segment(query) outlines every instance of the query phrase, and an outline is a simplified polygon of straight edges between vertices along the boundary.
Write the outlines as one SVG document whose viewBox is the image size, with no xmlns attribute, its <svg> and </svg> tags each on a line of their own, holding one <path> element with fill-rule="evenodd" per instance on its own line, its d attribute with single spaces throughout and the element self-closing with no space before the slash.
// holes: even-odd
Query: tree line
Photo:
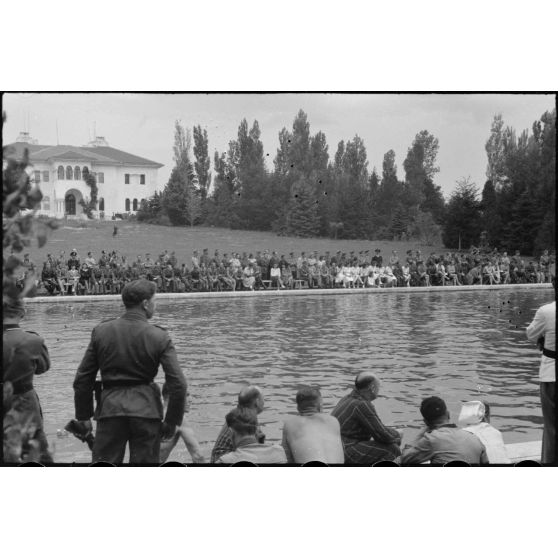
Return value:
<svg viewBox="0 0 558 558">
<path fill-rule="evenodd" d="M 531 133 L 525 131 L 518 135 L 513 128 L 505 127 L 501 114 L 495 116 L 486 145 L 488 164 L 486 182 L 480 196 L 477 187 L 469 178 L 460 179 L 447 202 L 439 186 L 436 182 L 439 140 L 426 130 L 417 133 L 403 161 L 404 181 L 399 178 L 393 149 L 384 154 L 381 172 L 374 168 L 370 172 L 365 144 L 358 135 L 347 141 L 340 141 L 331 158 L 326 137 L 322 130 L 312 135 L 307 115 L 300 109 L 290 130 L 284 127 L 279 133 L 279 145 L 269 172 L 264 161 L 270 154 L 265 152 L 258 122 L 241 121 L 236 138 L 229 142 L 228 150 L 214 153 L 212 177 L 207 132 L 198 125 L 190 132 L 178 120 L 175 124 L 174 151 L 175 164 L 164 190 L 143 203 L 138 214 L 138 220 L 170 225 L 202 225 L 251 230 L 273 231 L 281 235 L 354 239 L 415 239 L 430 245 L 442 241 L 448 249 L 466 248 L 483 242 L 500 249 L 518 249 L 527 256 L 555 245 L 555 137 L 556 111 L 546 112 L 533 124 Z"/>
</svg>

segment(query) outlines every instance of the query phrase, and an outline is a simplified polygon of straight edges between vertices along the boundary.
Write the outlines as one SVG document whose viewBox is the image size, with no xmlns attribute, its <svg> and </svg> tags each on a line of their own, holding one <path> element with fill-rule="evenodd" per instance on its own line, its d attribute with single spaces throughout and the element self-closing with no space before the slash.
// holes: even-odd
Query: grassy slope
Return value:
<svg viewBox="0 0 558 558">
<path fill-rule="evenodd" d="M 77 249 L 82 260 L 90 250 L 97 259 L 102 249 L 109 251 L 116 249 L 133 261 L 139 253 L 143 257 L 148 251 L 154 258 L 166 249 L 170 252 L 175 250 L 179 263 L 190 265 L 192 252 L 196 249 L 200 252 L 207 247 L 211 256 L 217 248 L 221 254 L 233 251 L 241 253 L 267 249 L 287 256 L 292 251 L 297 255 L 302 251 L 324 253 L 327 249 L 333 254 L 338 250 L 344 252 L 370 250 L 372 254 L 375 248 L 380 248 L 385 259 L 391 254 L 391 250 L 397 250 L 401 257 L 409 249 L 419 249 L 425 254 L 435 251 L 441 253 L 446 251 L 442 246 L 423 246 L 413 241 L 403 242 L 352 240 L 337 240 L 321 238 L 309 239 L 290 237 L 281 237 L 269 232 L 241 231 L 206 227 L 184 228 L 141 224 L 136 222 L 117 221 L 118 234 L 114 239 L 112 235 L 114 222 L 88 222 L 81 224 L 71 221 L 64 224 L 50 235 L 47 243 L 42 249 L 38 248 L 35 241 L 28 251 L 32 261 L 41 266 L 48 253 L 57 256 L 60 250 L 65 250 L 67 258 L 72 248 Z"/>
</svg>

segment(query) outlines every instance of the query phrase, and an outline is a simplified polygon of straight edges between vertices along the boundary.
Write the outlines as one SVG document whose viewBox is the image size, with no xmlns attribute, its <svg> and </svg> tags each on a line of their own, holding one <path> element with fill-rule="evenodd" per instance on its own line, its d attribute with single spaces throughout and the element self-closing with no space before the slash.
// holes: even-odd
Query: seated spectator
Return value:
<svg viewBox="0 0 558 558">
<path fill-rule="evenodd" d="M 344 455 L 339 422 L 335 417 L 322 413 L 322 401 L 320 391 L 315 388 L 306 387 L 299 390 L 296 396 L 298 415 L 287 418 L 284 423 L 283 430 L 283 446 L 289 463 L 297 463 L 302 464 L 312 461 L 327 463 L 340 464 L 344 463 Z"/>
<path fill-rule="evenodd" d="M 43 269 L 41 275 L 41 279 L 43 283 L 45 288 L 50 295 L 54 295 L 61 294 L 62 290 L 59 284 L 57 275 L 50 261 L 46 261 L 43 266 Z"/>
<path fill-rule="evenodd" d="M 308 287 L 310 288 L 319 287 L 320 282 L 320 278 L 319 271 L 317 265 L 317 261 L 312 257 L 310 257 L 308 265 Z M 315 263 L 309 263 L 313 261 Z"/>
<path fill-rule="evenodd" d="M 237 408 L 253 410 L 257 415 L 263 411 L 264 407 L 264 400 L 262 392 L 257 386 L 250 385 L 243 388 L 238 395 L 238 404 Z M 211 463 L 215 463 L 221 456 L 234 450 L 232 432 L 228 424 L 224 424 L 218 436 L 211 454 Z M 257 436 L 259 442 L 263 444 L 265 436 L 258 427 Z"/>
<path fill-rule="evenodd" d="M 470 401 L 462 405 L 461 411 L 458 420 L 458 425 L 464 430 L 471 432 L 477 436 L 485 447 L 489 463 L 494 464 L 510 464 L 510 459 L 508 458 L 502 434 L 497 429 L 490 425 L 490 410 L 488 404 L 478 401 Z"/>
<path fill-rule="evenodd" d="M 372 401 L 378 396 L 380 385 L 379 379 L 372 373 L 368 372 L 363 372 L 356 376 L 354 390 L 340 400 L 331 414 L 339 420 L 346 464 L 372 464 L 385 460 L 392 460 L 400 455 L 401 434 L 398 430 L 384 425 L 378 416 Z"/>
<path fill-rule="evenodd" d="M 481 269 L 480 265 L 476 265 L 470 269 L 466 276 L 466 281 L 468 285 L 473 285 L 477 283 L 482 285 L 482 276 Z"/>
<path fill-rule="evenodd" d="M 411 272 L 410 267 L 408 263 L 404 263 L 401 267 L 401 276 L 403 285 L 407 287 L 410 287 L 411 276 Z"/>
<path fill-rule="evenodd" d="M 273 288 L 278 288 L 276 289 L 283 288 L 284 290 L 285 286 L 281 278 L 281 270 L 277 261 L 273 263 L 273 264 L 270 270 L 270 274 L 271 286 Z"/>
<path fill-rule="evenodd" d="M 456 267 L 454 261 L 450 261 L 447 266 L 446 271 L 448 277 L 450 281 L 452 281 L 454 286 L 459 285 L 461 285 L 458 275 Z"/>
<path fill-rule="evenodd" d="M 370 265 L 368 268 L 368 275 L 366 281 L 366 287 L 380 287 L 380 277 L 379 270 L 375 264 Z"/>
<path fill-rule="evenodd" d="M 422 260 L 417 261 L 417 279 L 419 286 L 424 284 L 424 286 L 430 286 L 430 278 L 427 269 Z"/>
<path fill-rule="evenodd" d="M 77 294 L 77 290 L 80 277 L 80 273 L 73 264 L 67 273 L 67 277 L 66 281 L 68 289 L 67 290 L 67 294 L 70 294 L 70 290 L 75 297 Z"/>
<path fill-rule="evenodd" d="M 284 450 L 279 444 L 261 443 L 257 442 L 257 415 L 255 410 L 244 408 L 235 408 L 226 415 L 226 423 L 232 434 L 232 442 L 234 450 L 224 454 L 219 457 L 216 462 L 218 464 L 232 464 L 245 461 L 257 464 L 283 464 L 288 462 Z"/>
<path fill-rule="evenodd" d="M 253 291 L 255 283 L 254 270 L 253 264 L 249 264 L 244 267 L 242 274 L 242 285 L 245 289 Z"/>
<path fill-rule="evenodd" d="M 290 264 L 285 264 L 281 266 L 281 281 L 284 287 L 289 289 L 293 288 L 294 281 Z"/>
<path fill-rule="evenodd" d="M 349 265 L 348 264 L 342 267 L 343 281 L 343 288 L 353 288 L 354 286 L 354 282 L 355 278 L 353 268 Z"/>
<path fill-rule="evenodd" d="M 487 464 L 488 460 L 485 448 L 476 435 L 460 429 L 454 424 L 450 423 L 450 416 L 445 403 L 441 398 L 434 396 L 422 400 L 420 411 L 426 425 L 413 442 L 405 447 L 401 459 L 401 464 L 420 464 L 428 461 L 435 465 L 444 464 L 454 461 L 463 461 L 470 464 Z"/>
<path fill-rule="evenodd" d="M 383 267 L 383 274 L 381 274 L 381 281 L 385 287 L 393 287 L 397 286 L 397 279 L 390 265 Z"/>
<path fill-rule="evenodd" d="M 199 444 L 192 429 L 185 425 L 183 420 L 182 426 L 177 427 L 174 436 L 166 440 L 161 440 L 160 451 L 160 463 L 165 463 L 168 459 L 171 452 L 180 440 L 182 439 L 192 459 L 193 463 L 204 463 L 205 459 L 201 452 Z M 169 394 L 167 384 L 164 382 L 162 389 L 163 402 L 165 411 L 169 401 Z M 186 403 L 187 406 L 185 412 L 188 410 L 188 403 Z"/>
</svg>

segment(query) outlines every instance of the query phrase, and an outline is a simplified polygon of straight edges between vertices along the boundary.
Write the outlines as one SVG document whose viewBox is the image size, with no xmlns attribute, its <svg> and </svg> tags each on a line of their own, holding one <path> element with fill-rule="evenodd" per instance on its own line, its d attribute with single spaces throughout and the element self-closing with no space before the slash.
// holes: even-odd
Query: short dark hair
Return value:
<svg viewBox="0 0 558 558">
<path fill-rule="evenodd" d="M 440 397 L 434 396 L 426 398 L 422 401 L 420 409 L 421 414 L 426 422 L 432 422 L 446 415 L 447 413 L 447 408 L 445 402 Z"/>
<path fill-rule="evenodd" d="M 245 408 L 238 408 L 238 407 L 230 411 L 226 416 L 226 422 L 227 426 L 240 435 L 255 435 L 257 430 L 257 414 L 253 409 Z"/>
<path fill-rule="evenodd" d="M 299 389 L 296 395 L 296 401 L 298 409 L 301 410 L 315 407 L 321 397 L 320 391 L 318 388 L 308 387 L 304 387 Z"/>
<path fill-rule="evenodd" d="M 369 388 L 373 383 L 378 383 L 378 378 L 371 374 L 359 374 L 355 379 L 355 385 L 356 389 L 360 390 Z"/>
<path fill-rule="evenodd" d="M 127 283 L 122 290 L 122 299 L 126 308 L 130 308 L 139 305 L 142 301 L 151 299 L 156 294 L 156 283 L 144 279 L 140 279 Z"/>
<path fill-rule="evenodd" d="M 238 406 L 242 408 L 249 408 L 253 407 L 255 403 L 262 395 L 260 390 L 255 386 L 247 386 L 241 390 L 238 396 Z"/>
</svg>

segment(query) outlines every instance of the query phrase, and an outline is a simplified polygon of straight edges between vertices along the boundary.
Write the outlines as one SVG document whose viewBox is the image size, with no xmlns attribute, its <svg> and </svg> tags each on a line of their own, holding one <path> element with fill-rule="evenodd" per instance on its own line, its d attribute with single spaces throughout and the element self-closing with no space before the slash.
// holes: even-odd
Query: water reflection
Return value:
<svg viewBox="0 0 558 558">
<path fill-rule="evenodd" d="M 186 420 L 195 430 L 207 456 L 228 410 L 235 404 L 239 389 L 248 382 L 256 383 L 266 391 L 266 411 L 260 416 L 269 440 L 280 440 L 283 415 L 295 411 L 294 396 L 299 386 L 311 384 L 321 387 L 326 410 L 331 410 L 339 398 L 350 390 L 356 372 L 374 369 L 382 379 L 382 394 L 376 406 L 386 422 L 403 428 L 407 440 L 421 427 L 418 409 L 421 398 L 435 393 L 445 398 L 455 419 L 464 400 L 483 398 L 492 405 L 492 423 L 504 432 L 506 442 L 528 441 L 541 438 L 541 420 L 537 377 L 539 353 L 525 338 L 524 329 L 538 307 L 552 298 L 552 290 L 544 288 L 530 291 L 506 292 L 390 293 L 388 297 L 365 294 L 350 296 L 260 297 L 234 299 L 159 301 L 156 321 L 169 329 L 190 384 L 191 410 Z M 56 443 L 56 461 L 88 461 L 90 454 L 81 443 L 71 438 L 56 438 L 55 434 L 73 415 L 72 381 L 93 327 L 103 318 L 119 315 L 123 306 L 105 302 L 29 306 L 25 327 L 42 333 L 51 352 L 52 370 L 35 381 L 44 409 L 45 423 L 50 442 Z M 173 451 L 172 458 L 189 461 L 186 451 L 182 449 Z"/>
</svg>

